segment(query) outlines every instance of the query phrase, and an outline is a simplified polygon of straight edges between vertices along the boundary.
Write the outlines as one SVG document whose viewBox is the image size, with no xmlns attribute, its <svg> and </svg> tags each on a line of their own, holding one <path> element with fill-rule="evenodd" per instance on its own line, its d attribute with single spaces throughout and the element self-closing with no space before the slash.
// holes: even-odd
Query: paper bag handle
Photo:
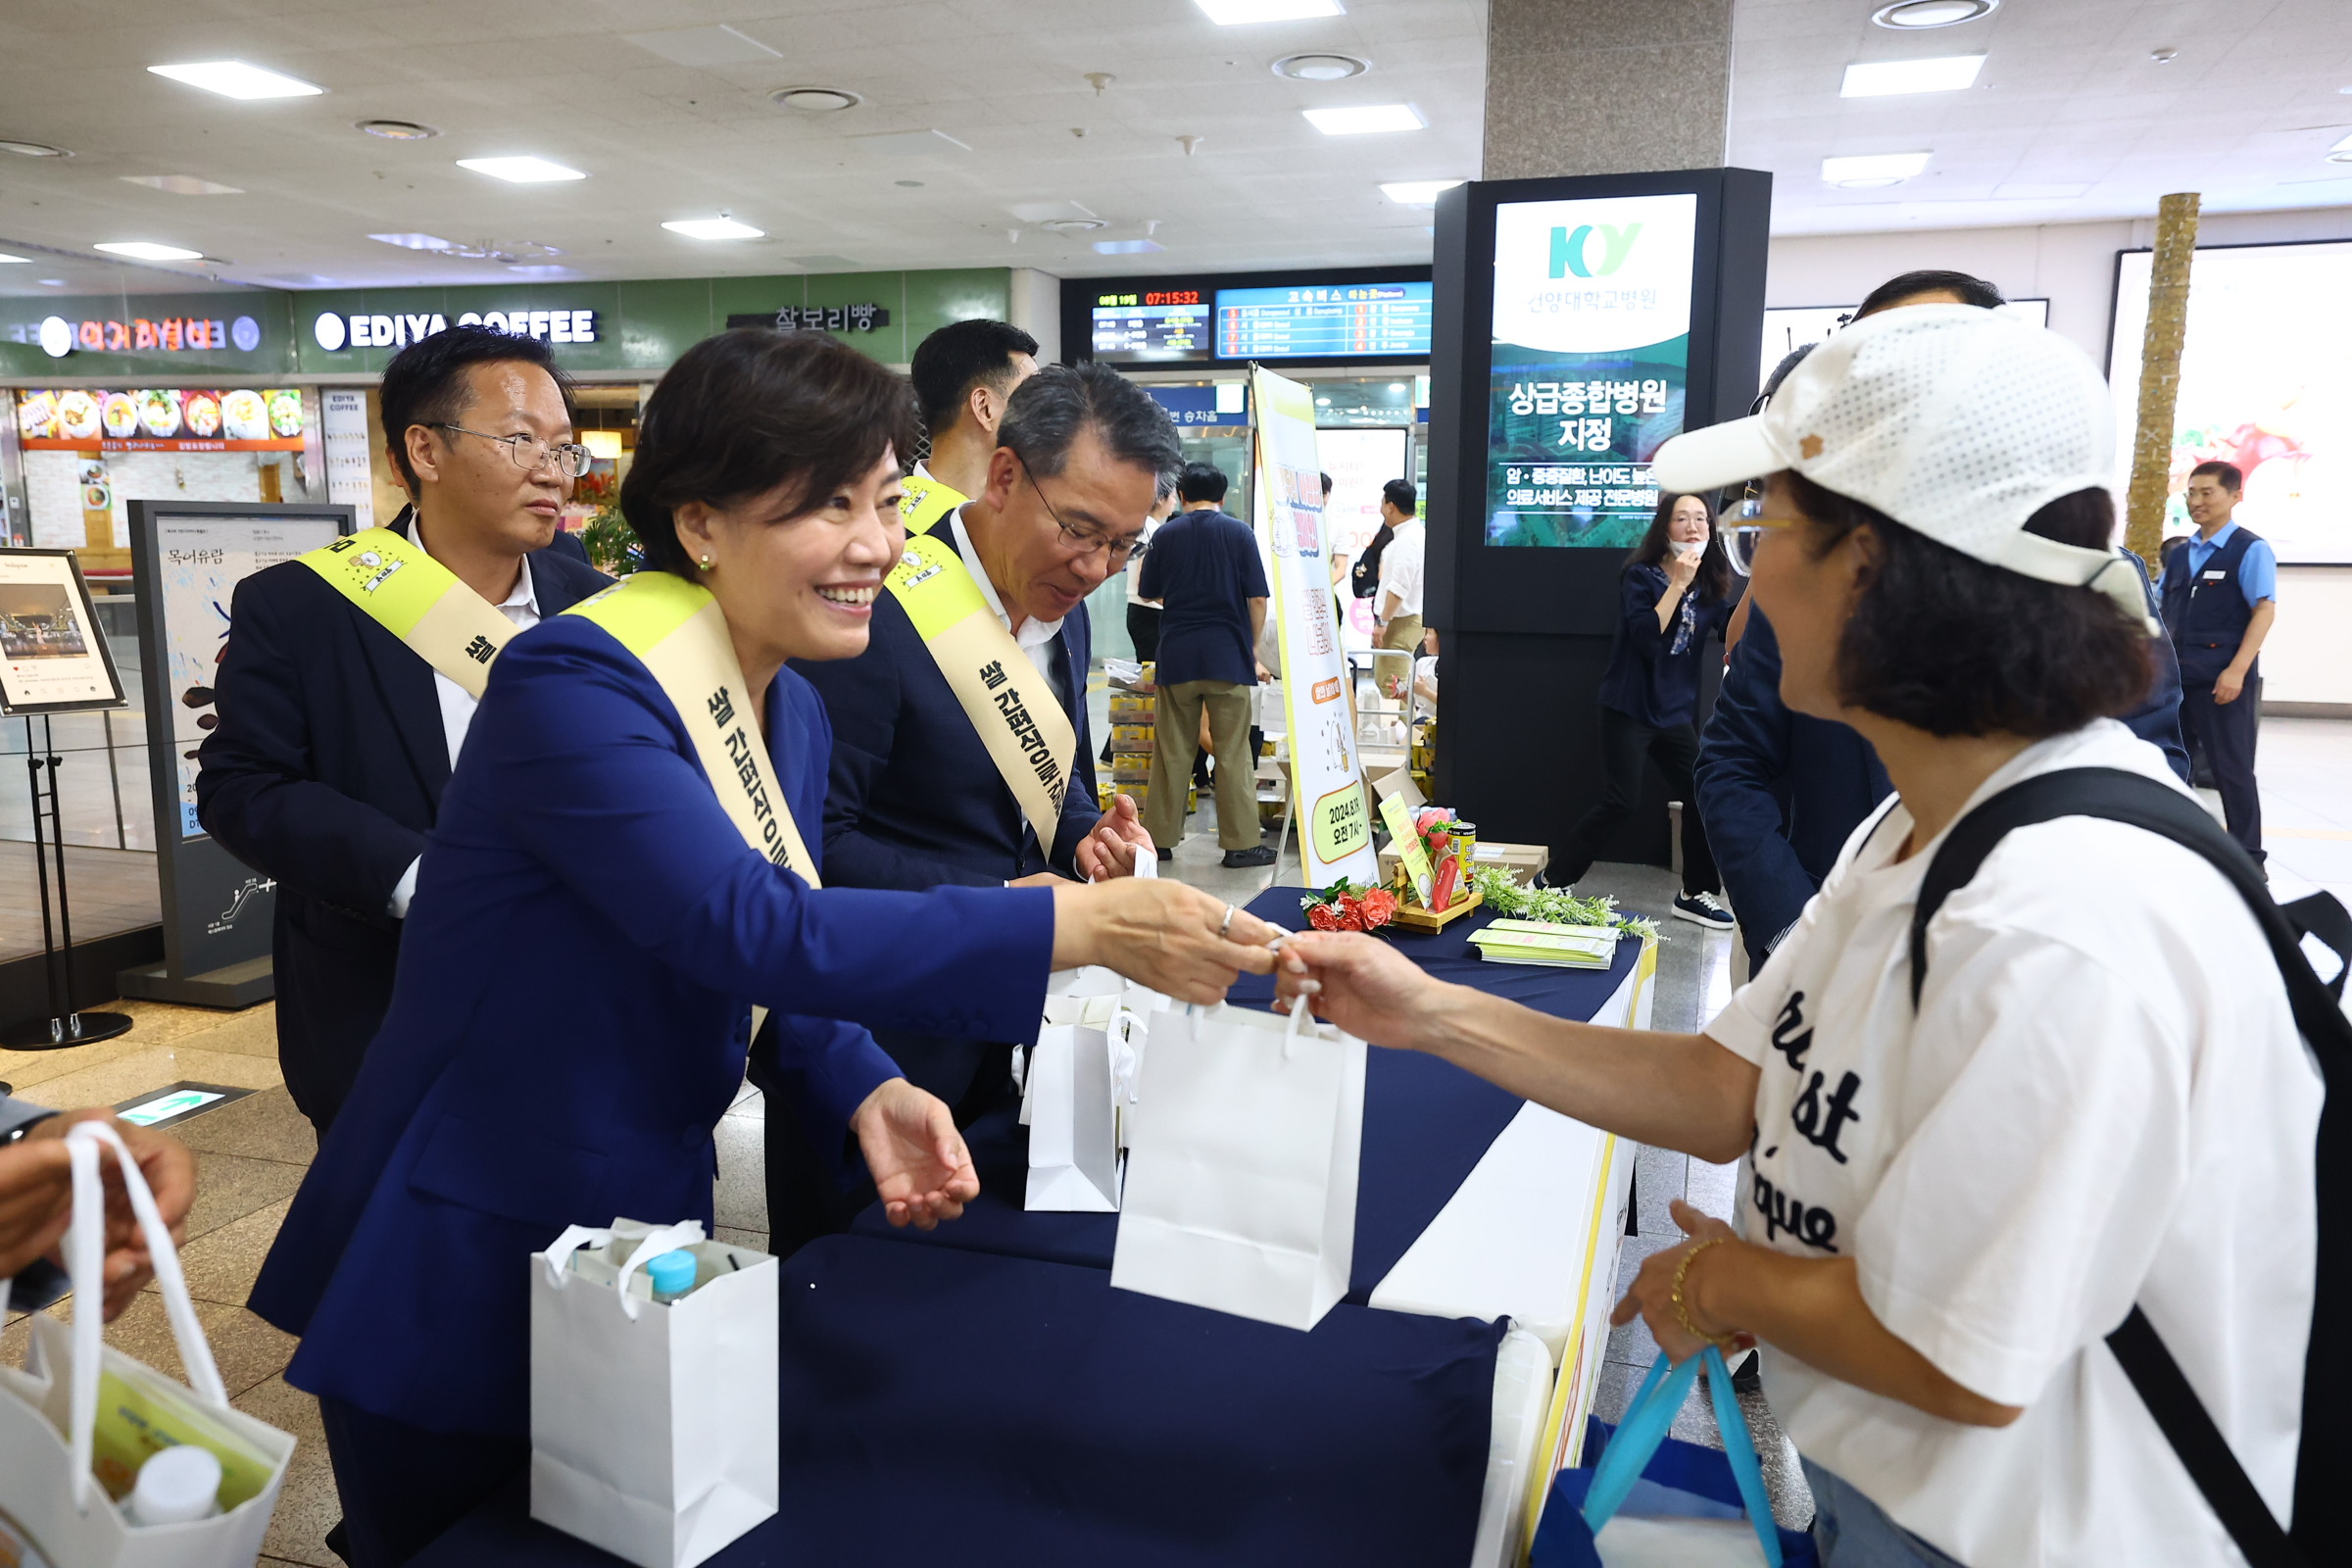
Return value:
<svg viewBox="0 0 2352 1568">
<path fill-rule="evenodd" d="M 74 1362 L 71 1381 L 70 1433 L 77 1507 L 88 1511 L 97 1484 L 92 1467 L 102 1351 L 105 1239 L 105 1203 L 102 1177 L 102 1145 L 114 1148 L 127 1199 L 152 1260 L 157 1281 L 191 1388 L 201 1401 L 223 1409 L 229 1404 L 226 1393 L 187 1290 L 175 1248 L 138 1164 L 114 1127 L 100 1120 L 75 1123 L 66 1134 L 73 1188 L 73 1208 L 66 1250 L 68 1270 L 75 1299 L 72 1335 Z"/>
<path fill-rule="evenodd" d="M 627 1290 L 630 1277 L 643 1263 L 667 1251 L 699 1244 L 707 1239 L 701 1221 L 690 1220 L 650 1230 L 642 1237 L 628 1260 L 620 1265 L 612 1285 L 624 1313 L 633 1322 L 640 1314 L 640 1305 Z"/>
<path fill-rule="evenodd" d="M 583 1248 L 609 1246 L 616 1235 L 612 1229 L 581 1226 L 576 1224 L 567 1227 L 543 1252 L 551 1286 L 561 1290 L 568 1283 L 568 1265 L 573 1254 Z"/>
</svg>

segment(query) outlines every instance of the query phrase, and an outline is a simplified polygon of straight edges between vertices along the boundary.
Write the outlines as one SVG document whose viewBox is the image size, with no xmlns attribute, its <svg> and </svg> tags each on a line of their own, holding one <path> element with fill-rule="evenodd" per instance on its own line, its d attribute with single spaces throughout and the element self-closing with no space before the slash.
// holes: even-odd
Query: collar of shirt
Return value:
<svg viewBox="0 0 2352 1568">
<path fill-rule="evenodd" d="M 951 530 L 962 561 L 991 611 L 1007 630 L 1012 630 L 1010 617 L 972 544 L 963 519 L 964 508 L 958 508 L 952 517 Z M 1052 674 L 1050 650 L 1063 623 L 1062 618 L 1048 622 L 1031 617 L 1014 634 L 1016 644 L 1037 667 L 1051 678 Z"/>
<path fill-rule="evenodd" d="M 520 562 L 515 585 L 507 597 L 495 606 L 508 619 L 524 628 L 534 625 L 543 617 L 536 596 L 535 585 L 529 561 L 526 555 Z M 412 513 L 406 536 L 420 549 L 424 549 L 418 523 Z"/>
<path fill-rule="evenodd" d="M 2190 536 L 2191 568 L 2201 568 L 2204 563 L 2227 544 L 2239 525 L 2232 518 L 2209 539 L 2198 536 Z"/>
</svg>

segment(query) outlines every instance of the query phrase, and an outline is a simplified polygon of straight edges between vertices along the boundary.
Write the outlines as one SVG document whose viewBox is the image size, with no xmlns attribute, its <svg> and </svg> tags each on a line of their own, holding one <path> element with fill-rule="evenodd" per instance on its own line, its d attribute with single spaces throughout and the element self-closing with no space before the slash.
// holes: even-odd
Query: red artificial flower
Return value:
<svg viewBox="0 0 2352 1568">
<path fill-rule="evenodd" d="M 1343 894 L 1337 900 L 1340 928 L 1344 930 L 1359 931 L 1368 930 L 1361 902 L 1354 895 Z"/>
<path fill-rule="evenodd" d="M 1314 929 L 1324 931 L 1335 931 L 1343 929 L 1339 915 L 1330 906 L 1318 904 L 1308 908 L 1307 917 L 1310 926 Z"/>
<path fill-rule="evenodd" d="M 1389 923 L 1394 916 L 1397 904 L 1396 896 L 1388 890 L 1375 888 L 1366 892 L 1358 902 L 1368 929 Z"/>
</svg>

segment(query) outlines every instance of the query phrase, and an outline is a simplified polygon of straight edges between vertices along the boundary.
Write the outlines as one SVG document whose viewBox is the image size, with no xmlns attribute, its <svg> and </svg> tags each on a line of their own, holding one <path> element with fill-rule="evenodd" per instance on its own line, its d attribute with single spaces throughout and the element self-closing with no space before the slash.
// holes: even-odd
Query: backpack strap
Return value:
<svg viewBox="0 0 2352 1568">
<path fill-rule="evenodd" d="M 1926 871 L 1910 928 L 1911 995 L 1916 1012 L 1928 967 L 1928 928 L 1948 895 L 1971 880 L 1999 840 L 2015 828 L 2074 815 L 2120 821 L 2161 836 L 2202 857 L 2232 884 L 2263 930 L 2286 989 L 2295 1022 L 2331 1088 L 2352 1089 L 2352 1024 L 2338 1004 L 2346 976 L 2323 983 L 2300 947 L 2302 936 L 2313 934 L 2352 965 L 2352 915 L 2328 894 L 2314 895 L 2282 909 L 2271 899 L 2262 870 L 2198 803 L 2158 780 L 2120 769 L 2082 768 L 2044 773 L 2016 784 L 1970 811 L 1949 831 Z M 2352 1474 L 2352 1440 L 2333 1424 L 2340 1414 L 2323 1393 L 2352 1385 L 2352 1355 L 2328 1329 L 2352 1302 L 2352 1240 L 2332 1234 L 2345 1221 L 2328 1200 L 2352 1182 L 2352 1131 L 2344 1127 L 2352 1092 L 2328 1095 L 2318 1145 L 2321 1234 L 2294 1511 L 2304 1547 L 2317 1547 L 2323 1520 L 2335 1499 L 2321 1496 L 2321 1477 Z M 2107 1343 L 2173 1448 L 2252 1568 L 2297 1568 L 2311 1560 L 2277 1521 L 2143 1312 L 2135 1305 Z"/>
</svg>

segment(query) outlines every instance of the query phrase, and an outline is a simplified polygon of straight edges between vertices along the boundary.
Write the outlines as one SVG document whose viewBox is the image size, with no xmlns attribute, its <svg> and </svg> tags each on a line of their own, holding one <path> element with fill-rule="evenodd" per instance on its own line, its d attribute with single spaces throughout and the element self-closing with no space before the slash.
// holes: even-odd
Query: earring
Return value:
<svg viewBox="0 0 2352 1568">
<path fill-rule="evenodd" d="M 700 557 L 700 566 L 703 571 L 712 570 L 713 564 L 710 556 L 706 553 Z"/>
</svg>

